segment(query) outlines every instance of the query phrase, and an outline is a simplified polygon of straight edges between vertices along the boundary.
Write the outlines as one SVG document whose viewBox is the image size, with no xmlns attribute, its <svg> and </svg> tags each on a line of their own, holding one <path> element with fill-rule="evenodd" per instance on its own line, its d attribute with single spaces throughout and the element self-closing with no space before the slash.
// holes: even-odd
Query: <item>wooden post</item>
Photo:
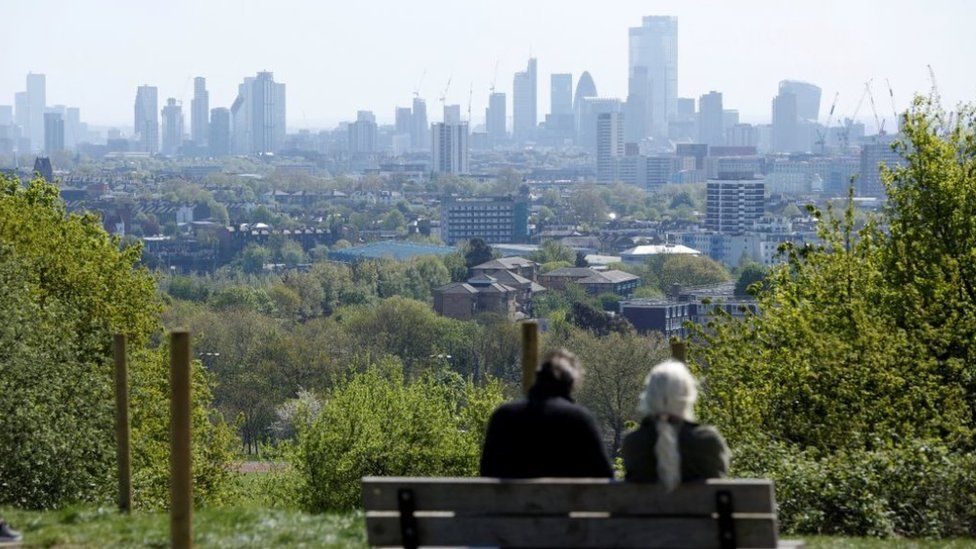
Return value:
<svg viewBox="0 0 976 549">
<path fill-rule="evenodd" d="M 171 461 L 171 544 L 174 549 L 184 549 L 192 546 L 192 486 L 191 441 L 191 389 L 190 334 L 186 331 L 172 331 L 171 336 Z"/>
<path fill-rule="evenodd" d="M 127 370 L 126 349 L 126 336 L 121 334 L 115 334 L 114 340 L 115 390 L 116 412 L 116 429 L 118 472 L 118 502 L 119 510 L 124 513 L 131 511 L 132 499 L 130 433 L 128 378 Z"/>
<path fill-rule="evenodd" d="M 683 363 L 687 363 L 687 343 L 678 339 L 673 339 L 670 344 L 672 358 Z"/>
<path fill-rule="evenodd" d="M 527 394 L 534 381 L 536 371 L 538 367 L 538 361 L 539 357 L 538 348 L 538 325 L 534 322 L 522 322 L 522 384 L 523 394 Z"/>
</svg>

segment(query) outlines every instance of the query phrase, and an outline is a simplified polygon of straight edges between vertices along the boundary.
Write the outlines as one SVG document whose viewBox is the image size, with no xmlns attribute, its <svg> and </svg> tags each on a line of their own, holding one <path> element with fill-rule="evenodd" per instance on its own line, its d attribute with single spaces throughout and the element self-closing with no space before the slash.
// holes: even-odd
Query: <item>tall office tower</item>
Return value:
<svg viewBox="0 0 976 549">
<path fill-rule="evenodd" d="M 27 92 L 15 92 L 14 110 L 15 124 L 20 127 L 21 134 L 24 138 L 29 130 L 29 104 Z"/>
<path fill-rule="evenodd" d="M 779 94 L 772 101 L 772 124 L 771 147 L 773 152 L 797 152 L 799 148 L 798 143 L 799 125 L 797 101 L 797 96 L 791 91 L 781 89 Z"/>
<path fill-rule="evenodd" d="M 137 88 L 137 92 L 134 110 L 134 132 L 139 141 L 139 150 L 153 154 L 159 151 L 158 89 L 153 86 L 144 85 Z"/>
<path fill-rule="evenodd" d="M 706 218 L 705 229 L 726 234 L 741 234 L 762 217 L 764 209 L 764 184 L 762 180 L 750 179 L 748 180 L 712 180 L 707 182 L 706 209 Z"/>
<path fill-rule="evenodd" d="M 536 58 L 530 58 L 525 71 L 515 73 L 513 84 L 513 137 L 516 142 L 522 142 L 533 139 L 537 125 L 537 62 Z"/>
<path fill-rule="evenodd" d="M 357 121 L 349 124 L 347 129 L 348 139 L 348 146 L 350 155 L 374 154 L 377 149 L 377 126 L 374 114 L 370 111 L 357 111 Z"/>
<path fill-rule="evenodd" d="M 174 155 L 178 153 L 182 144 L 184 128 L 184 123 L 181 105 L 178 105 L 175 98 L 168 98 L 167 103 L 162 110 L 162 141 L 161 152 L 165 155 Z"/>
<path fill-rule="evenodd" d="M 758 128 L 750 124 L 743 124 L 739 123 L 727 128 L 726 131 L 726 144 L 735 147 L 757 147 L 759 143 L 759 132 Z"/>
<path fill-rule="evenodd" d="M 64 121 L 62 115 L 57 112 L 44 113 L 44 152 L 49 155 L 56 152 L 63 151 L 65 147 L 65 140 Z"/>
<path fill-rule="evenodd" d="M 797 115 L 800 120 L 811 122 L 816 122 L 819 117 L 819 111 L 821 96 L 821 88 L 813 84 L 805 82 L 792 80 L 784 80 L 779 83 L 779 89 L 780 93 L 787 91 L 796 95 L 796 105 Z"/>
<path fill-rule="evenodd" d="M 698 142 L 707 144 L 710 146 L 719 146 L 724 145 L 725 141 L 724 120 L 723 121 L 724 114 L 722 102 L 722 94 L 715 91 L 711 91 L 699 98 L 699 109 Z"/>
<path fill-rule="evenodd" d="M 444 105 L 443 110 L 443 122 L 447 124 L 461 124 L 461 114 L 460 105 Z"/>
<path fill-rule="evenodd" d="M 460 122 L 456 124 L 446 123 L 436 123 L 431 126 L 432 144 L 432 172 L 439 173 L 465 174 L 469 172 L 468 122 Z"/>
<path fill-rule="evenodd" d="M 597 152 L 597 124 L 599 115 L 609 113 L 623 113 L 621 100 L 614 98 L 587 97 L 582 100 L 580 106 L 580 119 L 579 130 L 577 134 L 577 145 L 593 153 Z"/>
<path fill-rule="evenodd" d="M 28 73 L 26 80 L 26 87 L 28 114 L 28 125 L 27 129 L 32 151 L 39 151 L 45 146 L 44 135 L 44 114 L 46 110 L 46 80 L 44 74 L 40 74 Z"/>
<path fill-rule="evenodd" d="M 628 87 L 637 92 L 640 97 L 634 101 L 639 101 L 644 105 L 645 129 L 649 137 L 666 137 L 668 132 L 668 121 L 677 113 L 677 18 L 665 16 L 645 16 L 642 21 L 642 26 L 629 29 L 629 77 L 637 80 Z M 638 67 L 644 67 L 647 71 L 634 71 Z"/>
<path fill-rule="evenodd" d="M 14 122 L 13 105 L 0 105 L 0 125 L 7 126 L 11 126 Z"/>
<path fill-rule="evenodd" d="M 581 133 L 581 120 L 583 101 L 587 98 L 597 97 L 597 91 L 593 78 L 588 71 L 584 71 L 577 82 L 573 103 L 574 123 L 577 135 Z"/>
<path fill-rule="evenodd" d="M 631 69 L 630 76 L 628 80 L 628 94 L 624 105 L 625 119 L 625 137 L 628 142 L 637 143 L 649 135 L 647 127 L 647 113 L 648 105 L 646 99 L 647 95 L 647 67 L 638 66 Z"/>
<path fill-rule="evenodd" d="M 64 145 L 66 149 L 74 150 L 79 142 L 83 138 L 80 117 L 80 109 L 76 107 L 67 107 L 64 122 Z"/>
<path fill-rule="evenodd" d="M 215 108 L 210 110 L 210 116 L 208 136 L 208 145 L 211 156 L 225 156 L 231 153 L 231 117 L 229 108 Z"/>
<path fill-rule="evenodd" d="M 573 97 L 572 74 L 557 74 L 551 74 L 550 81 L 550 113 L 554 115 L 571 115 L 573 112 Z"/>
<path fill-rule="evenodd" d="M 597 135 L 597 183 L 611 183 L 618 180 L 618 160 L 624 156 L 624 138 L 623 125 L 624 119 L 623 114 L 616 112 L 598 114 L 596 131 Z"/>
<path fill-rule="evenodd" d="M 401 135 L 411 136 L 413 129 L 413 122 L 411 109 L 408 107 L 397 107 L 395 111 L 395 133 Z"/>
<path fill-rule="evenodd" d="M 503 142 L 507 139 L 506 118 L 506 93 L 494 92 L 489 95 L 489 103 L 486 112 L 486 127 L 487 137 L 489 144 L 494 145 Z"/>
<path fill-rule="evenodd" d="M 209 134 L 209 93 L 206 88 L 206 79 L 203 77 L 194 77 L 194 95 L 191 101 L 191 139 L 196 147 L 206 147 Z"/>
<path fill-rule="evenodd" d="M 422 151 L 427 151 L 430 145 L 429 131 L 425 100 L 415 96 L 412 106 L 413 130 L 411 134 L 411 142 L 413 150 Z"/>
</svg>

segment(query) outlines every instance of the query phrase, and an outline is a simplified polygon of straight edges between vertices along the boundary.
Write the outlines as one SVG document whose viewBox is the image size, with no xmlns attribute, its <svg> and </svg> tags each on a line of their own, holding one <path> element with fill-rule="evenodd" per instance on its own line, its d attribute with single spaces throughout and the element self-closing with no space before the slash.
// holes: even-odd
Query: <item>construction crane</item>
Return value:
<svg viewBox="0 0 976 549">
<path fill-rule="evenodd" d="M 469 126 L 473 126 L 471 116 L 472 108 L 473 86 L 473 81 L 469 88 L 469 93 L 467 109 L 467 117 Z"/>
<path fill-rule="evenodd" d="M 497 59 L 495 64 L 492 78 L 489 89 L 492 94 L 495 92 L 496 86 L 495 86 L 497 79 L 498 71 L 499 67 L 500 59 Z"/>
<path fill-rule="evenodd" d="M 852 114 L 845 122 L 844 128 L 841 134 L 844 152 L 848 150 L 850 145 L 849 140 L 850 132 L 851 128 L 856 121 L 857 116 L 863 104 L 864 100 L 867 95 L 868 89 L 867 84 Z M 871 83 L 869 79 L 868 84 Z"/>
<path fill-rule="evenodd" d="M 929 98 L 933 103 L 937 103 L 940 101 L 940 97 L 935 74 L 934 70 L 930 64 L 927 66 L 931 82 L 931 86 Z"/>
<path fill-rule="evenodd" d="M 889 92 L 889 98 L 893 116 L 894 120 L 896 134 L 899 129 L 899 121 L 900 117 L 895 105 L 895 101 L 892 87 L 887 77 L 885 81 Z"/>
<path fill-rule="evenodd" d="M 443 108 L 444 104 L 445 105 L 448 92 L 449 91 L 452 79 L 452 75 L 448 80 L 446 85 L 442 93 L 439 98 Z"/>
<path fill-rule="evenodd" d="M 881 120 L 878 115 L 875 102 L 871 88 L 872 79 L 865 84 L 868 97 L 878 133 L 876 134 L 879 136 L 885 136 L 884 124 L 884 120 Z"/>
<path fill-rule="evenodd" d="M 826 143 L 826 139 L 839 97 L 839 92 L 836 92 L 829 110 L 827 119 L 825 125 L 817 130 L 818 136 L 817 144 L 820 145 L 821 154 L 825 154 Z"/>
<path fill-rule="evenodd" d="M 419 98 L 420 96 L 419 92 L 422 86 L 422 85 L 427 72 L 425 68 L 424 70 L 418 84 L 414 90 L 413 93 L 414 97 Z"/>
</svg>

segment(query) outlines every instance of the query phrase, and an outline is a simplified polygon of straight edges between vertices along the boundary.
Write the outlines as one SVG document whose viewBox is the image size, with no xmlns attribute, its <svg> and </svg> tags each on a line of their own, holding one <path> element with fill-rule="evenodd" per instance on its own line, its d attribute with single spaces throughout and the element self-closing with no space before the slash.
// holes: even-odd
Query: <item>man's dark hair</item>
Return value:
<svg viewBox="0 0 976 549">
<path fill-rule="evenodd" d="M 582 375 L 582 368 L 579 360 L 575 354 L 563 348 L 559 348 L 546 353 L 536 375 L 534 386 L 547 393 L 559 394 L 568 396 L 578 382 Z"/>
</svg>

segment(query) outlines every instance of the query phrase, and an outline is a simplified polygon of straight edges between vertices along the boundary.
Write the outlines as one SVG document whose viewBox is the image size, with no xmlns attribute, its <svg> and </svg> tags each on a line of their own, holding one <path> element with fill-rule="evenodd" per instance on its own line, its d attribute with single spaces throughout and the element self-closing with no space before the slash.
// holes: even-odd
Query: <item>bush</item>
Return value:
<svg viewBox="0 0 976 549">
<path fill-rule="evenodd" d="M 402 367 L 391 358 L 381 366 L 374 366 L 339 385 L 327 394 L 325 404 L 311 423 L 303 428 L 300 422 L 298 442 L 291 459 L 301 479 L 299 499 L 303 507 L 314 512 L 351 509 L 361 505 L 360 478 L 371 475 L 394 476 L 465 476 L 477 474 L 484 429 L 490 412 L 501 400 L 500 387 L 493 383 L 479 389 L 452 376 L 443 381 L 429 373 L 408 384 L 402 380 Z"/>
<path fill-rule="evenodd" d="M 783 530 L 796 534 L 931 537 L 970 536 L 976 534 L 976 455 L 951 452 L 938 442 L 910 441 L 899 447 L 875 450 L 855 450 L 827 453 L 805 450 L 779 443 L 749 443 L 735 448 L 732 463 L 734 476 L 771 478 L 775 481 L 778 515 Z"/>
</svg>

